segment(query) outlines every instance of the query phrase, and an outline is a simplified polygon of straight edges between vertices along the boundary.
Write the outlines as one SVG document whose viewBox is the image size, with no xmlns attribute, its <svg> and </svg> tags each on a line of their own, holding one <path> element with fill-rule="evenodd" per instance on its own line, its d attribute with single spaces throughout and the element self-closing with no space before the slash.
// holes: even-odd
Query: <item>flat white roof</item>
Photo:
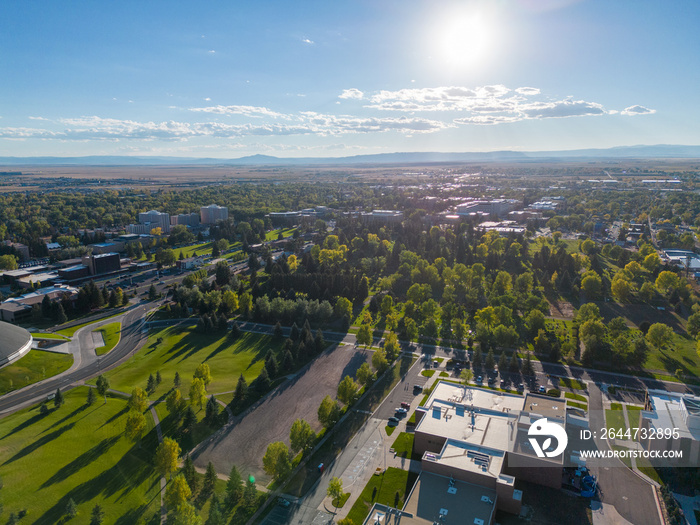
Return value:
<svg viewBox="0 0 700 525">
<path fill-rule="evenodd" d="M 643 417 L 650 421 L 651 426 L 660 429 L 677 428 L 681 437 L 689 438 L 700 441 L 700 397 L 657 390 L 648 390 L 648 395 L 654 410 L 650 412 L 643 412 Z"/>
</svg>

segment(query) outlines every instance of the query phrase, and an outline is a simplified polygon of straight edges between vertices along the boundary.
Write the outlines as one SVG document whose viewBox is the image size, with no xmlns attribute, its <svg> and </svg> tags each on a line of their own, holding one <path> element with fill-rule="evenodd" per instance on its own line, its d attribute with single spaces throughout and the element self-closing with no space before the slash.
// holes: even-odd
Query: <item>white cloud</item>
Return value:
<svg viewBox="0 0 700 525">
<path fill-rule="evenodd" d="M 216 106 L 198 108 L 190 108 L 190 111 L 197 112 L 209 113 L 227 115 L 235 115 L 233 114 L 243 115 L 249 117 L 264 117 L 285 118 L 287 116 L 264 107 L 249 106 L 241 105 L 232 105 L 228 106 L 218 105 Z"/>
<path fill-rule="evenodd" d="M 50 120 L 44 117 L 36 116 L 29 116 L 28 118 L 31 120 L 48 121 Z"/>
<path fill-rule="evenodd" d="M 208 102 L 209 101 L 211 101 L 211 98 L 209 97 L 205 97 L 204 100 Z"/>
<path fill-rule="evenodd" d="M 364 98 L 364 93 L 356 88 L 352 88 L 350 89 L 346 89 L 340 94 L 338 98 L 345 99 L 357 99 L 359 100 Z"/>
<path fill-rule="evenodd" d="M 522 95 L 531 96 L 540 94 L 540 89 L 532 87 L 521 87 L 515 89 L 516 92 Z"/>
<path fill-rule="evenodd" d="M 559 101 L 546 103 L 535 103 L 523 106 L 520 110 L 527 118 L 559 118 L 576 116 L 595 115 L 602 115 L 607 113 L 603 106 L 597 103 L 583 101 L 583 100 L 574 101 L 569 99 Z"/>
<path fill-rule="evenodd" d="M 208 50 L 208 53 L 210 54 L 214 54 L 217 52 L 214 50 Z"/>
<path fill-rule="evenodd" d="M 311 45 L 315 44 L 315 42 L 307 38 L 303 38 L 302 41 L 304 43 Z"/>
<path fill-rule="evenodd" d="M 634 105 L 624 109 L 621 114 L 629 116 L 636 115 L 648 114 L 652 114 L 656 113 L 656 110 L 647 108 L 643 106 L 639 105 Z"/>
</svg>

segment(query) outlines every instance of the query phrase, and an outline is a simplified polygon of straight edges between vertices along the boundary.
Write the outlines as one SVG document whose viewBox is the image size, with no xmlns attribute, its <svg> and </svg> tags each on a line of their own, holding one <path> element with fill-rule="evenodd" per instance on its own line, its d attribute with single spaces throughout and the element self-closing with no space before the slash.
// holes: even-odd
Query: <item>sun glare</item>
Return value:
<svg viewBox="0 0 700 525">
<path fill-rule="evenodd" d="M 481 64 L 488 56 L 491 50 L 493 37 L 491 24 L 482 13 L 474 12 L 456 12 L 442 20 L 436 29 L 436 41 L 437 45 L 436 54 L 445 65 L 453 67 L 472 67 Z"/>
</svg>

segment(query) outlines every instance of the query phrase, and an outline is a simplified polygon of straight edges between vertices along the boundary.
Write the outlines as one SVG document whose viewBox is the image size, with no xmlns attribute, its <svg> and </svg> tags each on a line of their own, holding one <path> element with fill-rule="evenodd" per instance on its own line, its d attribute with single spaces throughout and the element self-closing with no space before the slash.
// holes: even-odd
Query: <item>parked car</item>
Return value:
<svg viewBox="0 0 700 525">
<path fill-rule="evenodd" d="M 407 411 L 405 408 L 396 408 L 395 411 L 396 414 L 400 414 L 400 417 L 406 415 Z"/>
<path fill-rule="evenodd" d="M 285 508 L 287 508 L 291 505 L 290 501 L 284 498 L 280 497 L 279 499 L 278 497 L 278 504 L 281 506 Z"/>
<path fill-rule="evenodd" d="M 414 394 L 421 393 L 423 389 L 421 385 L 417 385 L 417 384 L 413 386 L 413 390 Z"/>
<path fill-rule="evenodd" d="M 394 426 L 398 425 L 399 421 L 400 420 L 396 417 L 389 417 L 388 420 L 388 426 Z"/>
<path fill-rule="evenodd" d="M 410 409 L 410 403 L 406 402 L 402 402 L 401 405 L 402 408 L 406 409 Z"/>
<path fill-rule="evenodd" d="M 477 385 L 478 384 L 482 384 L 483 382 L 483 377 L 480 375 L 479 375 L 476 380 Z"/>
<path fill-rule="evenodd" d="M 524 392 L 524 384 L 522 383 L 520 383 L 517 388 L 517 390 L 522 392 L 523 390 Z"/>
<path fill-rule="evenodd" d="M 539 393 L 542 394 L 546 393 L 546 389 L 545 386 L 540 386 L 539 389 Z"/>
</svg>

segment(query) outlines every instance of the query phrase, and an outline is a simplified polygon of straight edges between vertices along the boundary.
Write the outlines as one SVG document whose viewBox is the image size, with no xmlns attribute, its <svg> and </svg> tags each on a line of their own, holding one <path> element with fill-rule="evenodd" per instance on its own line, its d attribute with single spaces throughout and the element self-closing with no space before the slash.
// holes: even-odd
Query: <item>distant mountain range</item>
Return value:
<svg viewBox="0 0 700 525">
<path fill-rule="evenodd" d="M 343 165 L 370 164 L 405 164 L 471 162 L 514 162 L 557 161 L 583 159 L 622 159 L 667 158 L 700 159 L 700 146 L 684 145 L 657 145 L 651 146 L 639 145 L 617 147 L 605 149 L 590 149 L 551 151 L 532 151 L 526 152 L 508 151 L 448 153 L 434 152 L 405 152 L 326 158 L 316 157 L 294 158 L 283 158 L 265 155 L 255 155 L 232 159 L 177 157 L 121 156 L 49 157 L 0 157 L 0 165 L 5 166 L 37 165 L 52 166 L 104 166 L 233 165 L 249 166 L 258 165 Z"/>
</svg>

